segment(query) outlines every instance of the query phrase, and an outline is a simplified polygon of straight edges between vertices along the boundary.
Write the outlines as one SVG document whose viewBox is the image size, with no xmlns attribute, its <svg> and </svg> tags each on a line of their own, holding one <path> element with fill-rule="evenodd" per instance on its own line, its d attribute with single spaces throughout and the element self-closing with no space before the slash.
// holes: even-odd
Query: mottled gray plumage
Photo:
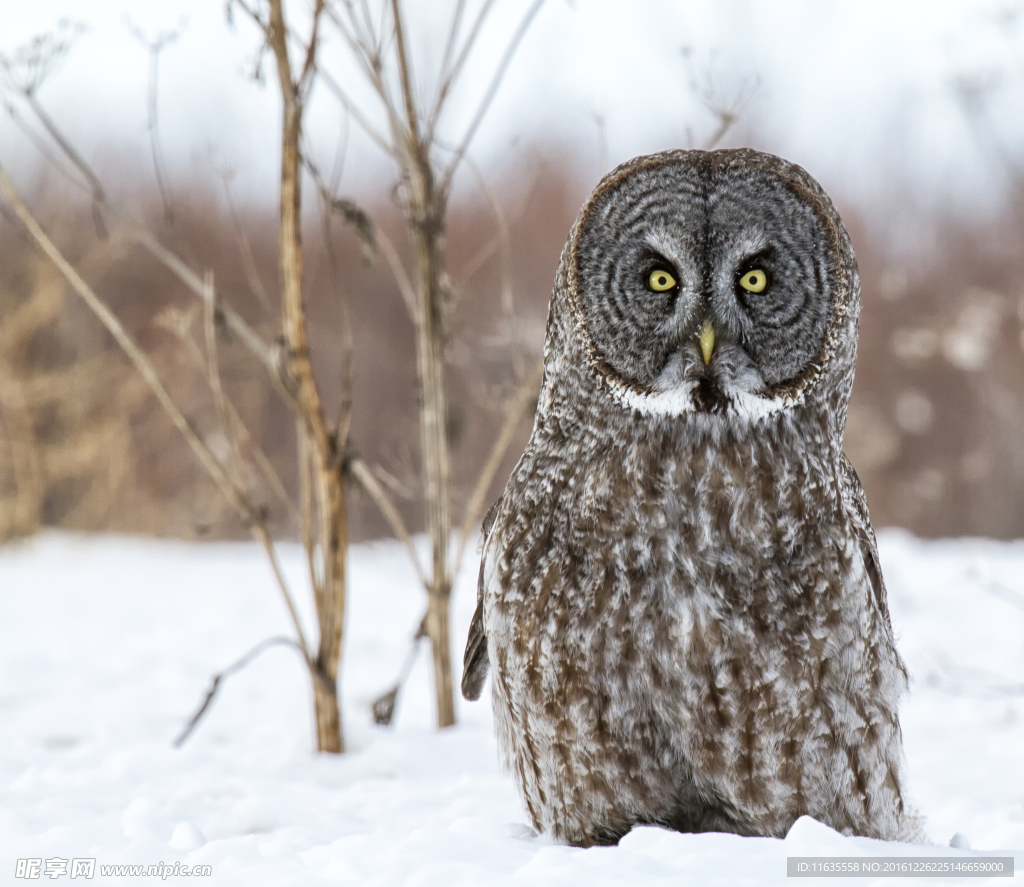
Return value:
<svg viewBox="0 0 1024 887">
<path fill-rule="evenodd" d="M 638 822 L 688 831 L 716 831 L 783 836 L 798 816 L 808 814 L 845 833 L 888 839 L 916 837 L 920 828 L 905 799 L 897 704 L 907 677 L 894 645 L 874 537 L 861 486 L 841 447 L 856 354 L 860 280 L 850 240 L 828 197 L 804 170 L 776 157 L 748 150 L 670 152 L 636 159 L 608 174 L 582 209 L 562 254 L 548 317 L 544 379 L 532 437 L 502 496 L 485 521 L 479 602 L 467 646 L 462 693 L 478 698 L 490 664 L 498 743 L 537 828 L 578 846 L 614 842 Z M 679 285 L 665 293 L 647 286 L 652 269 L 668 270 Z M 756 267 L 769 282 L 760 294 L 741 288 L 739 279 Z M 707 320 L 716 334 L 707 366 L 697 336 Z"/>
</svg>

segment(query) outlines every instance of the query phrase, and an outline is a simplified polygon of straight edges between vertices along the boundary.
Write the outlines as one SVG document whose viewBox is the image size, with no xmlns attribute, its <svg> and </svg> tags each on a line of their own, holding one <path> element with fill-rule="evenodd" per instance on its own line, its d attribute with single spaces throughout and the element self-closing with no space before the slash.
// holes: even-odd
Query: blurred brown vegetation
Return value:
<svg viewBox="0 0 1024 887">
<path fill-rule="evenodd" d="M 14 221 L 0 220 L 0 483 L 0 538 L 26 534 L 42 526 L 186 537 L 239 538 L 248 535 L 214 485 L 198 470 L 191 452 L 105 332 L 42 259 Z M 536 159 L 524 173 L 494 183 L 510 230 L 506 244 L 499 241 L 494 206 L 483 196 L 453 202 L 446 245 L 458 302 L 449 352 L 452 391 L 449 415 L 456 497 L 467 496 L 503 420 L 501 405 L 514 386 L 513 362 L 535 363 L 542 347 L 546 304 L 562 244 L 584 189 L 561 167 Z M 356 238 L 336 222 L 328 231 L 314 206 L 308 213 L 305 238 L 311 352 L 329 412 L 335 411 L 342 391 L 345 299 L 353 336 L 353 445 L 380 473 L 409 527 L 421 528 L 414 332 L 397 286 L 384 261 L 368 262 Z M 201 363 L 189 361 L 197 308 L 195 298 L 131 240 L 99 236 L 86 200 L 51 176 L 37 183 L 29 199 L 72 261 L 152 357 L 193 420 L 214 427 Z M 259 331 L 271 338 L 277 319 L 277 207 L 238 205 L 239 230 L 218 186 L 193 185 L 173 192 L 173 221 L 169 221 L 154 187 L 120 182 L 120 203 L 135 208 L 146 227 L 198 269 L 212 269 L 219 293 Z M 229 334 L 221 349 L 224 384 L 257 444 L 261 445 L 288 488 L 296 486 L 293 420 L 259 366 Z M 353 486 L 351 523 L 354 539 L 378 537 L 390 532 L 377 507 Z M 404 220 L 389 191 L 378 200 L 361 202 L 398 245 L 404 244 Z M 64 382 L 55 386 L 53 402 L 24 402 L 37 374 L 59 372 Z M 495 483 L 503 484 L 530 429 L 525 420 Z M 271 517 L 280 532 L 294 531 L 272 502 Z M 515 258 L 506 286 L 502 286 L 502 252 Z M 245 267 L 243 237 L 252 253 L 258 283 Z M 336 292 L 330 262 L 339 264 L 345 293 Z M 35 326 L 14 322 L 19 312 L 34 317 Z"/>
<path fill-rule="evenodd" d="M 892 254 L 882 211 L 841 205 L 858 253 L 864 298 L 857 377 L 845 446 L 865 485 L 876 526 L 901 525 L 923 535 L 1024 536 L 1024 251 L 1024 220 L 1009 205 L 999 217 L 933 219 L 931 245 L 912 254 Z M 240 538 L 247 533 L 115 345 L 9 219 L 0 221 L 0 539 L 28 534 L 43 526 L 209 538 Z M 593 181 L 575 157 L 532 156 L 491 183 L 508 221 L 508 285 L 503 286 L 495 207 L 474 187 L 452 201 L 446 250 L 460 305 L 448 353 L 451 369 L 450 425 L 455 489 L 466 495 L 502 421 L 498 408 L 514 381 L 513 361 L 534 362 L 542 347 L 547 302 L 563 241 Z M 353 444 L 392 492 L 409 527 L 421 528 L 414 338 L 406 308 L 384 261 L 368 264 L 354 235 L 337 224 L 327 230 L 313 207 L 306 222 L 310 337 L 314 361 L 328 399 L 341 395 L 344 306 L 329 269 L 332 258 L 340 264 L 354 342 Z M 39 180 L 29 197 L 68 255 L 152 356 L 195 421 L 213 424 L 201 364 L 188 358 L 196 299 L 131 241 L 97 232 L 87 201 L 52 178 Z M 198 269 L 212 268 L 220 294 L 259 330 L 270 335 L 277 317 L 276 206 L 240 205 L 240 232 L 218 186 L 199 183 L 173 189 L 174 220 L 168 220 L 153 186 L 121 181 L 122 205 L 132 206 L 150 229 Z M 296 485 L 293 420 L 259 367 L 230 336 L 222 347 L 224 383 L 250 430 L 290 489 Z M 351 527 L 354 540 L 389 533 L 375 505 L 353 488 Z M 388 191 L 362 205 L 397 244 L 404 243 L 401 214 Z M 525 420 L 490 492 L 497 496 L 530 431 Z M 245 268 L 242 233 L 251 247 L 258 283 Z"/>
</svg>

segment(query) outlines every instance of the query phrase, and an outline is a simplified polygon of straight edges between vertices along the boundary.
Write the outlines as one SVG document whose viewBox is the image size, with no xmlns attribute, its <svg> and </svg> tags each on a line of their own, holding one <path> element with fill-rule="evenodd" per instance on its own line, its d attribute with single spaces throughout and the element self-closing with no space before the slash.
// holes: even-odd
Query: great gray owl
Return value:
<svg viewBox="0 0 1024 887">
<path fill-rule="evenodd" d="M 781 836 L 806 813 L 844 833 L 894 840 L 919 837 L 919 823 L 905 796 L 898 704 L 907 674 L 895 648 L 875 542 L 860 481 L 840 448 L 854 371 L 860 301 L 858 269 L 848 234 L 827 195 L 803 168 L 752 150 L 674 151 L 633 159 L 606 176 L 583 207 L 562 253 L 549 311 L 543 383 L 531 439 L 485 525 L 478 605 L 468 639 L 462 689 L 468 699 L 478 698 L 490 664 L 498 745 L 537 828 L 575 845 L 614 843 L 638 822 L 681 830 Z"/>
</svg>

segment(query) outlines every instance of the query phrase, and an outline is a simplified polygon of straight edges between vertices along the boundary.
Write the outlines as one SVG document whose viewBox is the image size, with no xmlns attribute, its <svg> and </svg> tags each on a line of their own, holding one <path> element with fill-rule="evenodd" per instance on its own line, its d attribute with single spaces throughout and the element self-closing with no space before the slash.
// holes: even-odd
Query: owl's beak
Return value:
<svg viewBox="0 0 1024 887">
<path fill-rule="evenodd" d="M 698 336 L 702 356 L 705 365 L 709 364 L 714 349 L 715 341 L 715 334 L 714 329 L 710 320 L 705 320 Z"/>
</svg>

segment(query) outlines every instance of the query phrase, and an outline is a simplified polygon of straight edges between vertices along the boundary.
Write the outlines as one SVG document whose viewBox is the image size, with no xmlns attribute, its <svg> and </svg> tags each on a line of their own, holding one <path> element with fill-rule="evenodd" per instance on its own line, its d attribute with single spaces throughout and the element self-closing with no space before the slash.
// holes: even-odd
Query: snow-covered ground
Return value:
<svg viewBox="0 0 1024 887">
<path fill-rule="evenodd" d="M 555 845 L 530 831 L 511 782 L 498 768 L 488 702 L 458 704 L 459 727 L 439 733 L 432 728 L 429 673 L 424 649 L 389 730 L 372 725 L 368 703 L 395 679 L 424 603 L 400 546 L 386 541 L 353 549 L 342 696 L 349 753 L 340 757 L 313 755 L 308 681 L 292 650 L 274 647 L 229 682 L 185 748 L 173 750 L 171 741 L 205 693 L 210 677 L 261 639 L 287 631 L 287 619 L 259 550 L 244 544 L 204 545 L 48 534 L 0 551 L 0 882 L 14 884 L 17 858 L 95 858 L 99 864 L 211 864 L 210 884 L 303 885 L 331 881 L 356 884 L 525 884 L 759 883 L 786 880 L 786 856 L 965 854 L 947 847 L 954 832 L 965 834 L 974 850 L 1014 852 L 1018 872 L 1024 866 L 1024 544 L 969 541 L 923 542 L 892 530 L 881 536 L 882 557 L 896 630 L 915 681 L 902 715 L 911 786 L 936 847 L 908 846 L 845 838 L 808 818 L 799 821 L 785 840 L 675 834 L 654 828 L 637 828 L 615 848 L 576 849 Z M 460 651 L 473 605 L 473 564 L 467 564 L 456 591 L 453 645 Z M 299 552 L 284 552 L 291 575 L 302 576 Z M 103 879 L 98 868 L 93 883 L 133 883 L 132 877 Z"/>
</svg>

